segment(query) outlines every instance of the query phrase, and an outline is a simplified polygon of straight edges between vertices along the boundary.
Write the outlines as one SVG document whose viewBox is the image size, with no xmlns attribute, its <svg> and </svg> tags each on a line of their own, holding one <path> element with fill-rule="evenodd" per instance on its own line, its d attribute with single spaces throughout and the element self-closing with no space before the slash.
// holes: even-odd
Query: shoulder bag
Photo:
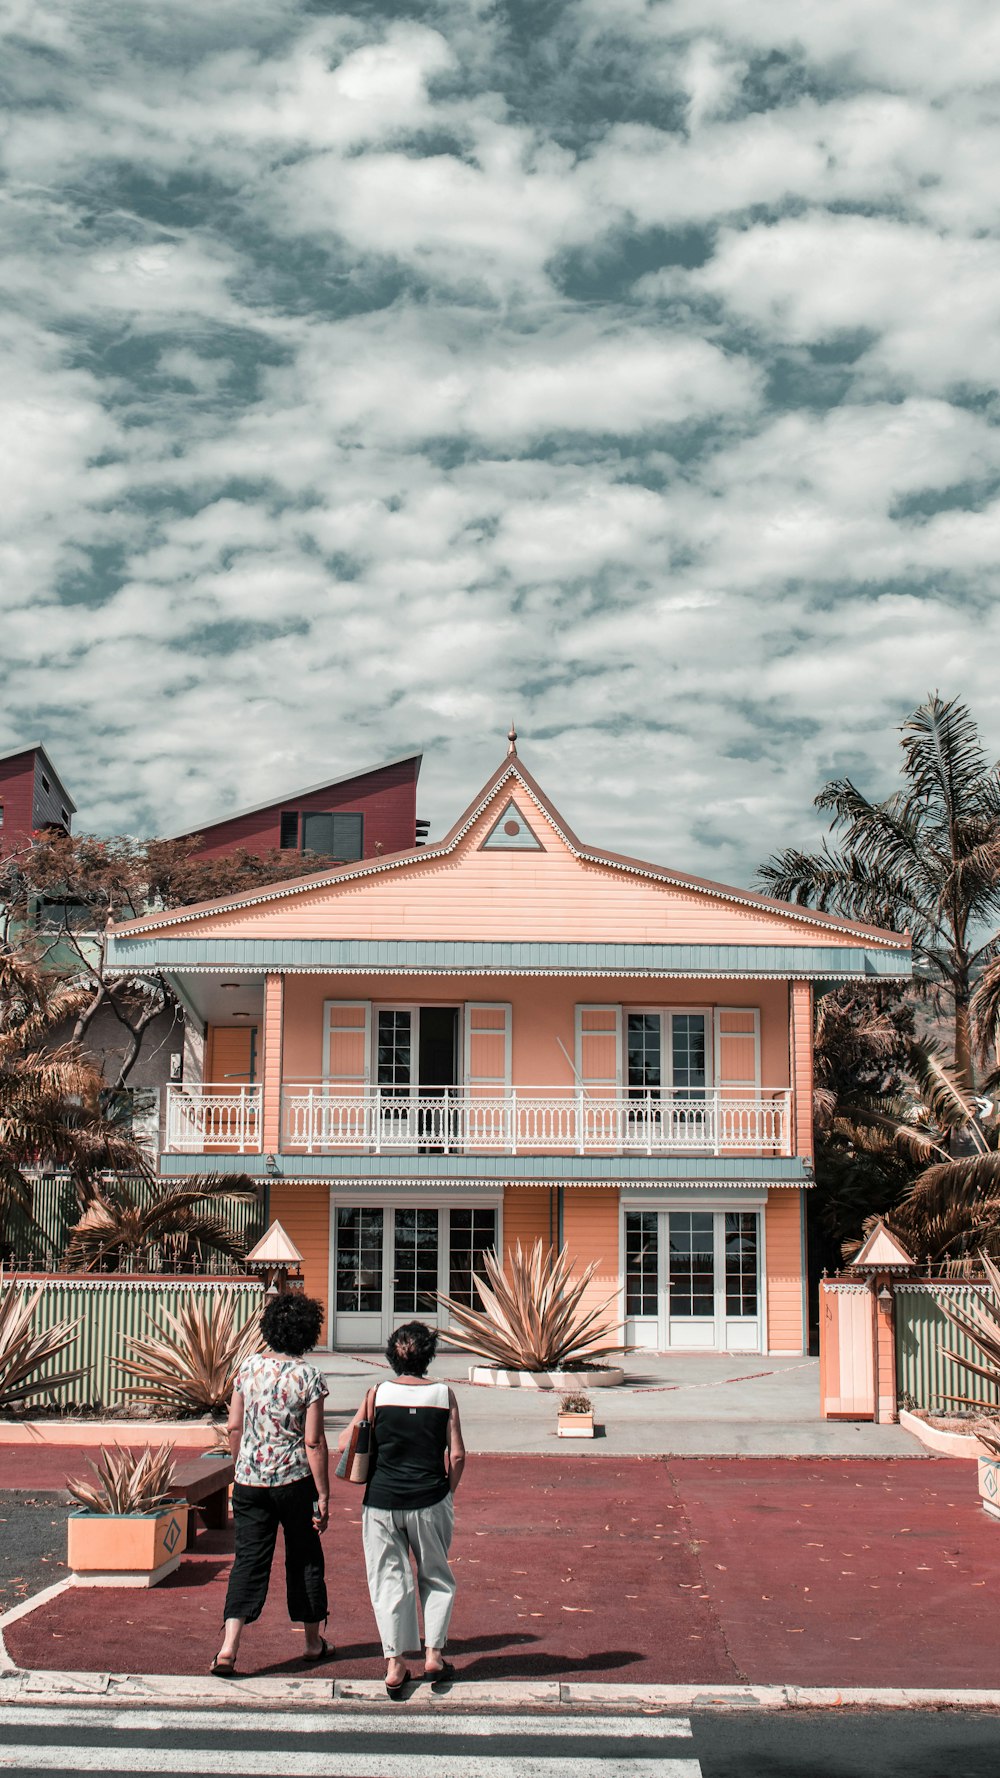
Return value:
<svg viewBox="0 0 1000 1778">
<path fill-rule="evenodd" d="M 349 1438 L 335 1469 L 335 1474 L 337 1478 L 356 1485 L 364 1485 L 368 1482 L 374 1418 L 375 1389 L 371 1388 L 366 1394 L 361 1419 L 352 1423 Z"/>
</svg>

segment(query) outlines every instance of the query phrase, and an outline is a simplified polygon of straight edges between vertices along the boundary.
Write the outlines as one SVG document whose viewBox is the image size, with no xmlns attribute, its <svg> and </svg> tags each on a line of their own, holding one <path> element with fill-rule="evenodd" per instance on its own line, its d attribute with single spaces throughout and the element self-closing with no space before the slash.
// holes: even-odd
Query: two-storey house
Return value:
<svg viewBox="0 0 1000 1778">
<path fill-rule="evenodd" d="M 223 1035 L 252 1020 L 260 1035 L 259 1069 L 252 1083 L 193 1066 L 170 1088 L 161 1172 L 172 1180 L 207 1169 L 252 1174 L 304 1256 L 307 1289 L 327 1302 L 330 1345 L 377 1347 L 399 1319 L 436 1316 L 433 1290 L 470 1302 L 483 1249 L 543 1238 L 598 1266 L 594 1295 L 617 1291 L 628 1343 L 663 1348 L 801 1353 L 806 1341 L 804 1195 L 811 1186 L 813 994 L 820 983 L 909 975 L 909 943 L 899 936 L 583 844 L 519 760 L 512 742 L 508 756 L 441 842 L 351 863 L 308 878 L 118 926 L 112 938 L 115 968 L 166 971 L 205 1042 L 192 1054 L 219 1055 Z"/>
</svg>

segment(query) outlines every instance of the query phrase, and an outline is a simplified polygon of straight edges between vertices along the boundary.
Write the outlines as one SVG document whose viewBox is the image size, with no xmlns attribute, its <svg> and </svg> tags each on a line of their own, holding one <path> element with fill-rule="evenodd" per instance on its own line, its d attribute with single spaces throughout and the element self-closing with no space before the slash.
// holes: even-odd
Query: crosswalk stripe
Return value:
<svg viewBox="0 0 1000 1778">
<path fill-rule="evenodd" d="M 0 1706 L 0 1730 L 20 1727 L 91 1728 L 110 1738 L 110 1733 L 204 1731 L 221 1736 L 231 1732 L 252 1733 L 261 1737 L 318 1734 L 341 1737 L 356 1734 L 433 1734 L 436 1738 L 509 1736 L 610 1738 L 674 1740 L 692 1738 L 691 1724 L 687 1718 L 613 1715 L 506 1715 L 478 1713 L 466 1715 L 420 1714 L 357 1713 L 341 1711 L 269 1711 L 128 1709 L 118 1705 L 113 1711 L 84 1707 Z"/>
<path fill-rule="evenodd" d="M 334 1758 L 336 1778 L 414 1778 L 414 1755 L 373 1751 L 357 1754 L 294 1748 L 285 1753 L 279 1750 L 161 1748 L 115 1748 L 111 1753 L 115 1771 L 124 1774 L 152 1773 L 195 1774 L 207 1778 L 330 1778 Z M 603 1758 L 548 1758 L 531 1755 L 495 1756 L 485 1753 L 475 1759 L 475 1778 L 702 1778 L 698 1759 L 620 1757 L 611 1753 Z M 55 1746 L 26 1743 L 5 1746 L 0 1753 L 0 1770 L 108 1773 L 109 1748 L 74 1745 Z M 470 1778 L 470 1757 L 466 1754 L 419 1755 L 420 1778 Z"/>
</svg>

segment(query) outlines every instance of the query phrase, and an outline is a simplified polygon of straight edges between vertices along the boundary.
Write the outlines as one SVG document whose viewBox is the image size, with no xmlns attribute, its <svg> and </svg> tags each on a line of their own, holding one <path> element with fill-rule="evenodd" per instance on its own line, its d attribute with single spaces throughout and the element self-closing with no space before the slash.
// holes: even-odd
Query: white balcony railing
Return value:
<svg viewBox="0 0 1000 1778">
<path fill-rule="evenodd" d="M 259 1085 L 201 1084 L 167 1087 L 166 1145 L 168 1152 L 261 1152 L 261 1089 Z"/>
<path fill-rule="evenodd" d="M 700 1098 L 645 1093 L 639 1096 L 569 1088 L 513 1088 L 499 1094 L 468 1087 L 444 1088 L 435 1093 L 410 1094 L 406 1089 L 372 1087 L 352 1090 L 329 1083 L 286 1087 L 282 1096 L 282 1150 L 291 1152 L 388 1151 L 622 1153 L 669 1155 L 691 1153 L 753 1152 L 790 1153 L 790 1090 L 766 1090 L 754 1097 L 733 1097 L 725 1091 L 710 1091 Z"/>
</svg>

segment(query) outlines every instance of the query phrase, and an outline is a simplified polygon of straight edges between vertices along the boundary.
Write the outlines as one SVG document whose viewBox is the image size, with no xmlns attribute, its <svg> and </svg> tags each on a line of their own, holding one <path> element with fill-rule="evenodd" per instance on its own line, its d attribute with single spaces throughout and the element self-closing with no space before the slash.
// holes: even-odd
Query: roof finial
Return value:
<svg viewBox="0 0 1000 1778">
<path fill-rule="evenodd" d="M 507 753 L 507 758 L 517 757 L 517 734 L 513 719 L 511 725 L 507 738 L 508 742 Z"/>
</svg>

